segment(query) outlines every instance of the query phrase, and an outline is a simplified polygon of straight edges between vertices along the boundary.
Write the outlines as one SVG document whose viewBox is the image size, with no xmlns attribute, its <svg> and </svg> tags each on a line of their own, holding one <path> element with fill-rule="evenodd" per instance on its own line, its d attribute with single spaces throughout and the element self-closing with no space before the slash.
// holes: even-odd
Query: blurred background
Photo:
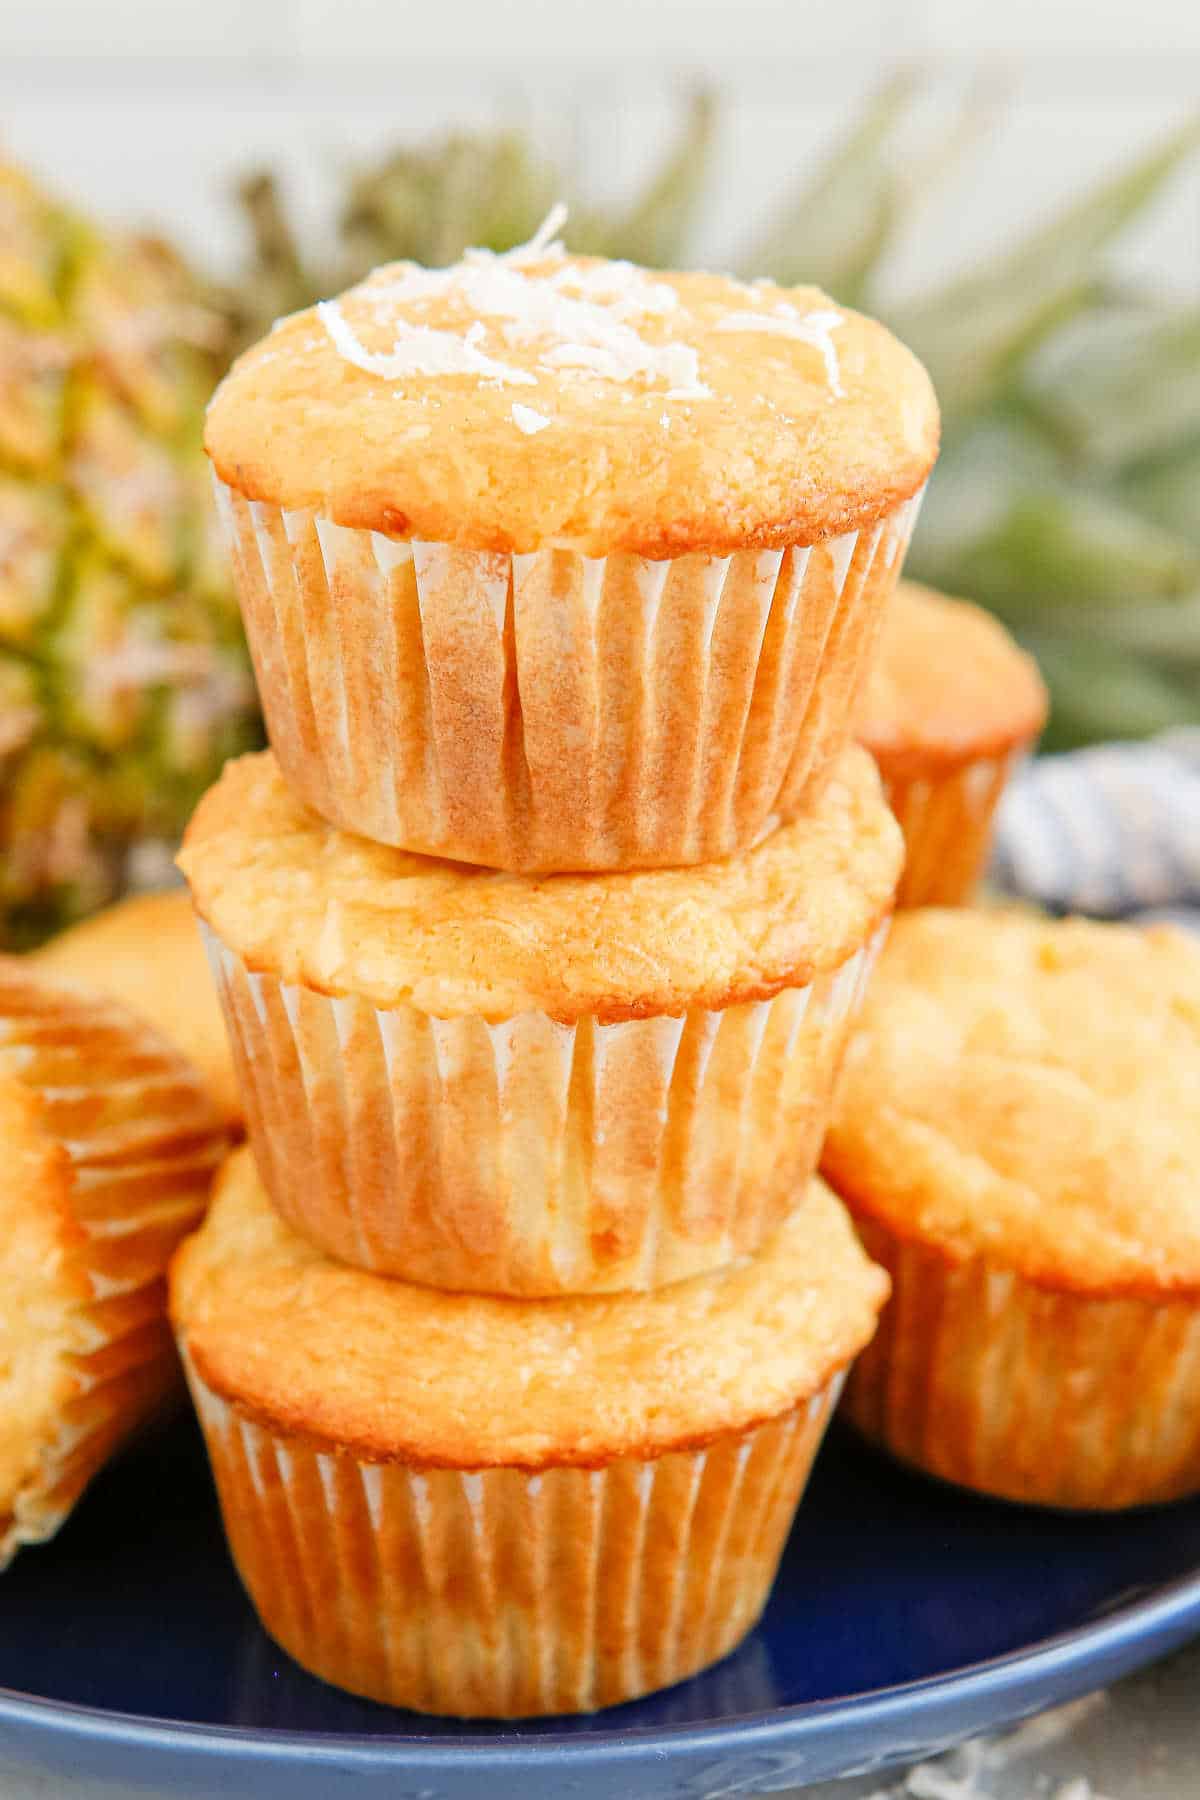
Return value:
<svg viewBox="0 0 1200 1800">
<path fill-rule="evenodd" d="M 376 6 L 366 0 L 42 1 L 0 9 L 0 941 L 25 944 L 124 885 L 161 875 L 172 835 L 221 760 L 259 731 L 236 615 L 209 518 L 198 440 L 204 400 L 231 355 L 279 314 L 337 288 L 388 256 L 449 261 L 469 242 L 503 248 L 529 235 L 556 197 L 572 202 L 569 245 L 661 264 L 697 263 L 816 284 L 883 317 L 926 359 L 940 390 L 947 438 L 908 571 L 994 608 L 1039 655 L 1053 691 L 1052 748 L 1200 723 L 1200 13 L 1194 0 L 1010 0 L 1002 6 L 965 0 L 606 0 L 605 5 L 482 0 Z"/>
</svg>

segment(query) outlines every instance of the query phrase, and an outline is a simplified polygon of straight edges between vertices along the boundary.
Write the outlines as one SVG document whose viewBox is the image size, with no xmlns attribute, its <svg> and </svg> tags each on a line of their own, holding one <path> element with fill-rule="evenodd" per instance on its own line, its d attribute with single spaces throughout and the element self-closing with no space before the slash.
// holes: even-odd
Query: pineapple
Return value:
<svg viewBox="0 0 1200 1800">
<path fill-rule="evenodd" d="M 0 163 L 0 946 L 21 947 L 112 897 L 131 880 L 166 867 L 166 848 L 226 756 L 257 738 L 257 713 L 234 600 L 211 531 L 211 512 L 199 441 L 203 407 L 219 367 L 222 322 L 198 302 L 194 281 L 165 246 L 149 240 L 111 242 L 45 194 L 21 170 Z"/>
</svg>

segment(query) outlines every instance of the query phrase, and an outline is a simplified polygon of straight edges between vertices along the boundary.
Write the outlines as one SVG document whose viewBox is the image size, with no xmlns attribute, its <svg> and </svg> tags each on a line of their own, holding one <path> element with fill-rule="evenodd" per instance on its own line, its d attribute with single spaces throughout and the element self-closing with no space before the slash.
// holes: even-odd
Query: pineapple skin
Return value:
<svg viewBox="0 0 1200 1800">
<path fill-rule="evenodd" d="M 0 161 L 0 948 L 26 948 L 167 867 L 167 850 L 226 757 L 261 741 L 261 726 L 237 609 L 217 544 L 200 441 L 204 406 L 221 363 L 220 319 L 202 304 L 194 280 L 168 247 L 154 240 L 109 240 L 41 190 L 22 170 Z"/>
</svg>

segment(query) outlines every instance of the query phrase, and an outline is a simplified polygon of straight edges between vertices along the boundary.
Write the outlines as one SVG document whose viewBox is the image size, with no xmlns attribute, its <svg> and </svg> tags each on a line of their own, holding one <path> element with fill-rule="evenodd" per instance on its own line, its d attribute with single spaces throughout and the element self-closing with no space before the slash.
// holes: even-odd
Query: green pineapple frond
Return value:
<svg viewBox="0 0 1200 1800">
<path fill-rule="evenodd" d="M 795 192 L 790 193 L 742 262 L 749 277 L 767 276 L 784 285 L 808 284 L 824 288 L 849 305 L 858 304 L 885 254 L 891 249 L 900 230 L 908 196 L 894 137 L 920 92 L 921 82 L 914 70 L 898 72 L 877 91 L 847 135 L 813 175 L 806 175 Z"/>
<path fill-rule="evenodd" d="M 1071 322 L 1032 361 L 1022 379 L 1022 392 L 1042 423 L 1072 460 L 1103 470 L 1116 470 L 1170 451 L 1179 441 L 1200 436 L 1200 306 L 1182 306 L 1139 295 L 1117 298 Z"/>
<path fill-rule="evenodd" d="M 1094 301 L 1105 283 L 1101 257 L 1113 240 L 1154 200 L 1200 144 L 1200 121 L 1188 124 L 1124 170 L 1106 180 L 980 266 L 925 295 L 890 308 L 888 322 L 925 363 L 937 387 L 944 417 L 949 425 L 999 398 L 1030 351 Z"/>
<path fill-rule="evenodd" d="M 378 165 L 352 171 L 340 223 L 348 264 L 361 273 L 382 260 L 410 260 L 437 267 L 454 261 L 470 246 L 501 250 L 531 236 L 557 196 L 554 167 L 536 155 L 521 133 L 507 130 L 478 136 L 455 132 L 427 146 L 397 150 Z"/>
<path fill-rule="evenodd" d="M 569 248 L 578 253 L 626 259 L 651 268 L 672 268 L 686 262 L 691 233 L 702 205 L 716 143 L 717 107 L 712 91 L 700 88 L 691 95 L 683 111 L 677 135 L 662 162 L 627 206 L 599 210 L 574 202 L 563 235 Z"/>
<path fill-rule="evenodd" d="M 1143 460 L 1121 474 L 1118 489 L 1124 499 L 1144 516 L 1182 539 L 1200 548 L 1200 438 L 1199 434 L 1154 457 Z"/>
</svg>

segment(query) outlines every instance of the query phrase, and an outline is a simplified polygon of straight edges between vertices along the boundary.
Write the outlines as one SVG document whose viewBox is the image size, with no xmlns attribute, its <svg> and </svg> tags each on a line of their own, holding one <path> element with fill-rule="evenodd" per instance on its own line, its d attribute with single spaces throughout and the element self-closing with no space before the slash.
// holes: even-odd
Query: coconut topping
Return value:
<svg viewBox="0 0 1200 1800">
<path fill-rule="evenodd" d="M 503 361 L 502 347 L 536 346 L 539 369 L 615 383 L 663 384 L 670 400 L 698 400 L 712 397 L 702 377 L 698 350 L 686 341 L 650 342 L 637 330 L 637 320 L 671 314 L 681 306 L 676 290 L 626 261 L 611 261 L 584 268 L 563 261 L 565 253 L 556 235 L 566 219 L 566 208 L 558 205 L 529 242 L 501 255 L 482 249 L 468 250 L 460 264 L 434 271 L 409 263 L 382 272 L 359 292 L 375 325 L 394 334 L 390 351 L 374 351 L 362 343 L 338 301 L 322 302 L 316 311 L 337 352 L 357 368 L 385 380 L 402 381 L 409 376 L 472 375 L 487 381 L 536 385 L 536 375 Z M 829 309 L 802 315 L 785 301 L 770 310 L 732 313 L 718 323 L 718 330 L 775 333 L 812 345 L 822 357 L 832 393 L 841 395 L 838 362 L 830 335 L 843 318 Z M 475 316 L 465 333 L 436 328 L 397 316 L 398 309 L 450 299 Z M 513 409 L 513 421 L 528 434 L 550 422 L 526 408 Z M 757 300 L 762 289 L 746 288 L 747 296 Z"/>
<path fill-rule="evenodd" d="M 510 412 L 513 422 L 525 435 L 534 435 L 548 427 L 552 423 L 551 419 L 531 408 L 515 402 Z"/>
<path fill-rule="evenodd" d="M 802 315 L 789 303 L 783 302 L 771 312 L 744 311 L 728 314 L 717 322 L 716 329 L 723 332 L 772 333 L 809 344 L 821 354 L 832 393 L 837 397 L 843 396 L 838 359 L 830 334 L 843 322 L 842 315 L 832 310 L 821 310 Z"/>
<path fill-rule="evenodd" d="M 395 337 L 391 353 L 370 352 L 357 337 L 336 301 L 318 303 L 318 314 L 340 356 L 366 373 L 395 381 L 410 375 L 445 375 L 472 374 L 506 383 L 536 385 L 534 376 L 491 359 L 478 349 L 478 338 L 469 331 L 464 338 L 452 332 L 413 325 L 401 319 L 392 321 Z"/>
</svg>

